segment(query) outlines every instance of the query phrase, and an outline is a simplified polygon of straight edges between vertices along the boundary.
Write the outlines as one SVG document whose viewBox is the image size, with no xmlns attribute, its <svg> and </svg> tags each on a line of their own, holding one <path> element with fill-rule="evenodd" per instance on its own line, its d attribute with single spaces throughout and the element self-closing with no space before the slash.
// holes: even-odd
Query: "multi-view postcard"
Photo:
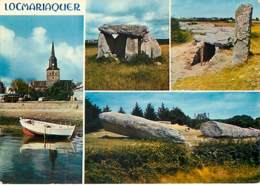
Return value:
<svg viewBox="0 0 260 185">
<path fill-rule="evenodd" d="M 10 15 L 0 16 L 0 124 L 0 183 L 25 184 L 75 183 L 82 184 L 83 127 L 83 72 L 82 68 L 83 64 L 83 50 L 84 14 L 75 16 L 63 15 L 48 15 L 40 16 L 28 15 L 24 16 L 14 15 Z M 14 8 L 18 10 L 27 6 L 34 7 L 34 4 L 23 4 L 5 4 L 10 10 Z M 58 6 L 52 5 L 53 9 Z"/>
<path fill-rule="evenodd" d="M 132 184 L 225 183 L 260 183 L 260 19 L 260 0 L 64 0 L 0 0 L 0 184 Z"/>
</svg>

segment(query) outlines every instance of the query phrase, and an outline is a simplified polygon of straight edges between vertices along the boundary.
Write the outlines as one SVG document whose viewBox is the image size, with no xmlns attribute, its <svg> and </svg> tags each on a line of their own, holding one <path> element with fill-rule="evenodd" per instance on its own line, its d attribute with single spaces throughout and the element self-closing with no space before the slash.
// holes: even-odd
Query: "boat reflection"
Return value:
<svg viewBox="0 0 260 185">
<path fill-rule="evenodd" d="M 26 152 L 27 151 L 31 151 L 36 150 L 34 151 L 48 150 L 49 154 L 49 162 L 50 160 L 52 170 L 54 170 L 57 157 L 58 157 L 58 153 L 66 154 L 69 153 L 76 153 L 75 148 L 73 143 L 67 140 L 46 140 L 48 141 L 38 138 L 25 138 L 23 143 L 20 148 L 20 153 Z"/>
<path fill-rule="evenodd" d="M 43 139 L 37 138 L 25 138 L 23 143 L 20 148 L 20 151 L 21 153 L 27 150 L 48 150 L 55 151 L 61 153 L 76 153 L 74 145 L 71 141 L 65 140 L 48 140 L 44 141 Z"/>
</svg>

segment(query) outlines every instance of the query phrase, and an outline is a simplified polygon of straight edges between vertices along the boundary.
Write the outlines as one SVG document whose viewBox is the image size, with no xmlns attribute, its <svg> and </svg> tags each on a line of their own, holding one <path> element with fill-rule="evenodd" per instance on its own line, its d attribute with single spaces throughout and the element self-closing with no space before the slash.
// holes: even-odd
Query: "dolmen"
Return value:
<svg viewBox="0 0 260 185">
<path fill-rule="evenodd" d="M 237 126 L 219 122 L 215 121 L 209 121 L 202 124 L 200 129 L 203 135 L 207 137 L 218 138 L 236 138 L 255 137 L 260 137 L 260 131 L 259 129 L 249 128 L 244 128 Z"/>
<path fill-rule="evenodd" d="M 159 44 L 155 38 L 150 34 L 148 27 L 141 25 L 110 25 L 106 24 L 98 28 L 100 32 L 98 40 L 98 52 L 97 59 L 103 58 L 107 58 L 112 56 L 118 58 L 124 58 L 128 61 L 130 61 L 132 57 L 136 56 L 136 55 L 144 53 L 148 56 L 153 59 L 161 56 L 161 49 Z"/>
<path fill-rule="evenodd" d="M 112 132 L 132 138 L 143 139 L 161 139 L 170 140 L 179 143 L 184 143 L 184 138 L 178 131 L 163 124 L 155 121 L 147 120 L 147 119 L 131 115 L 113 112 L 107 112 L 99 114 L 99 117 L 101 120 L 105 130 L 108 131 Z"/>
</svg>

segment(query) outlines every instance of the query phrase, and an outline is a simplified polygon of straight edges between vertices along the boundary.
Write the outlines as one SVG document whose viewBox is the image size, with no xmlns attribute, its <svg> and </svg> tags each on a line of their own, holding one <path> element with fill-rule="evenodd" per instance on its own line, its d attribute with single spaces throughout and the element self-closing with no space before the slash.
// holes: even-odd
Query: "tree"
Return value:
<svg viewBox="0 0 260 185">
<path fill-rule="evenodd" d="M 56 100 L 60 101 L 64 100 L 66 101 L 70 100 L 70 99 L 73 94 L 73 89 L 75 85 L 71 82 L 73 81 L 58 81 L 52 86 L 47 89 L 47 98 L 51 100 Z"/>
<path fill-rule="evenodd" d="M 89 99 L 86 99 L 85 102 L 85 119 L 86 123 L 85 130 L 87 132 L 91 132 L 96 131 L 102 128 L 102 125 L 99 119 L 99 114 L 101 113 L 101 109 L 96 105 L 93 105 L 92 102 L 89 101 Z"/>
<path fill-rule="evenodd" d="M 175 108 L 173 108 L 170 112 L 170 119 L 171 123 L 175 124 L 176 123 L 180 124 L 181 125 L 188 125 L 190 121 L 190 118 L 189 117 L 185 115 L 183 111 L 177 107 Z"/>
<path fill-rule="evenodd" d="M 112 111 L 108 105 L 106 105 L 103 109 L 102 113 L 103 112 L 111 112 Z"/>
<path fill-rule="evenodd" d="M 254 127 L 260 129 L 260 117 L 259 117 L 255 119 L 255 124 L 256 126 Z"/>
<path fill-rule="evenodd" d="M 159 107 L 157 112 L 159 120 L 164 121 L 170 121 L 170 113 L 169 109 L 165 107 L 163 103 L 162 103 L 161 107 Z"/>
<path fill-rule="evenodd" d="M 29 86 L 24 80 L 20 79 L 14 79 L 16 80 L 12 80 L 11 85 L 11 87 L 16 93 L 17 94 L 22 97 L 25 95 L 30 93 L 31 89 L 30 90 Z"/>
<path fill-rule="evenodd" d="M 151 120 L 158 120 L 155 110 L 151 103 L 149 103 L 146 108 L 144 115 L 145 118 Z"/>
<path fill-rule="evenodd" d="M 139 103 L 136 103 L 134 108 L 133 109 L 131 114 L 135 116 L 142 117 L 143 117 L 143 112 L 141 108 L 138 104 Z"/>
<path fill-rule="evenodd" d="M 121 106 L 118 112 L 124 114 L 125 114 L 125 112 L 123 108 Z"/>
<path fill-rule="evenodd" d="M 246 128 L 250 127 L 254 127 L 256 126 L 255 124 L 255 120 L 251 117 L 247 115 L 239 115 L 235 116 L 231 118 L 226 121 L 229 125 L 230 124 Z"/>
</svg>

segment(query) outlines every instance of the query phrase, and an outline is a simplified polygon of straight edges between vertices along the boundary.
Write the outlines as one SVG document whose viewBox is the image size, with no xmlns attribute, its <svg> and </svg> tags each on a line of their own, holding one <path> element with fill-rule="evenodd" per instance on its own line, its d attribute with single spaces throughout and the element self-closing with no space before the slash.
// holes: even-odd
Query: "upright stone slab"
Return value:
<svg viewBox="0 0 260 185">
<path fill-rule="evenodd" d="M 251 33 L 252 17 L 253 8 L 252 5 L 248 4 L 243 4 L 237 9 L 236 14 L 235 36 L 234 40 L 233 59 L 233 63 L 242 63 L 246 61 L 247 61 L 249 55 L 250 49 L 250 37 Z"/>
<path fill-rule="evenodd" d="M 104 57 L 107 57 L 106 54 L 111 52 L 105 36 L 103 33 L 101 33 L 99 34 L 98 43 L 98 50 L 97 59 Z"/>
<path fill-rule="evenodd" d="M 146 34 L 143 39 L 143 41 L 141 45 L 141 51 L 145 53 L 151 58 L 155 58 L 161 56 L 161 49 L 159 44 L 156 39 L 153 38 L 150 34 Z"/>
<path fill-rule="evenodd" d="M 138 54 L 138 38 L 129 38 L 131 37 L 127 38 L 126 44 L 125 55 L 126 59 L 129 60 L 135 55 Z"/>
</svg>

